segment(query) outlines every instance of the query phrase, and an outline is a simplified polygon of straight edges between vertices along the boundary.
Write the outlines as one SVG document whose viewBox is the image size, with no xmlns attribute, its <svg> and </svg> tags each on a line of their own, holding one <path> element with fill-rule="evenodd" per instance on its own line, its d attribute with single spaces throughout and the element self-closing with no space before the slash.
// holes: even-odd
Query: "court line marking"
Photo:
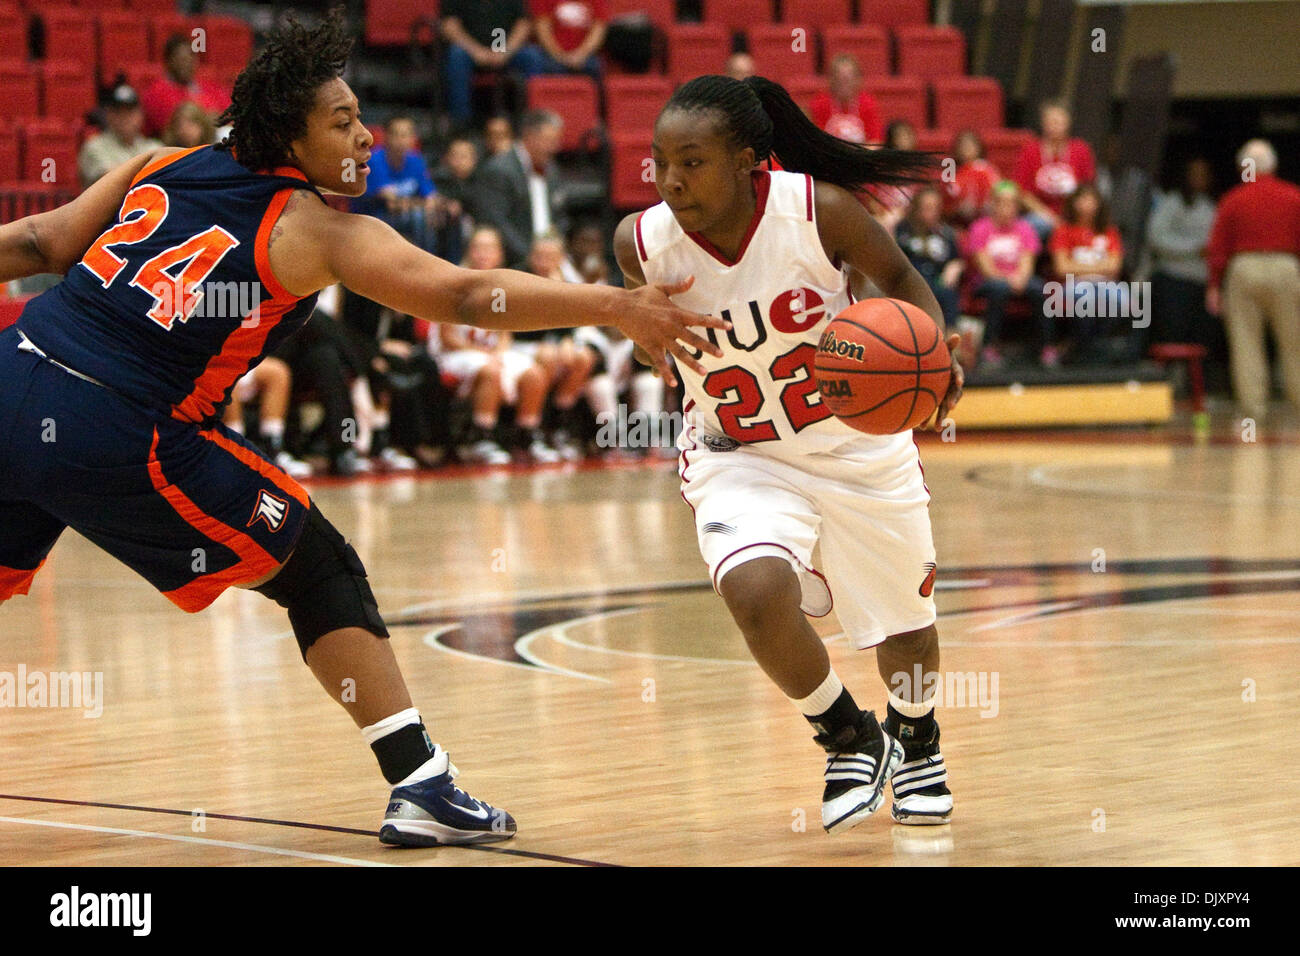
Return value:
<svg viewBox="0 0 1300 956">
<path fill-rule="evenodd" d="M 442 635 L 463 626 L 458 622 L 439 627 L 424 634 L 421 639 L 424 644 L 436 650 L 480 663 L 492 663 L 514 667 L 535 674 L 539 672 L 578 678 L 597 682 L 612 683 L 609 679 L 598 677 L 564 669 L 535 658 L 531 654 L 520 649 L 520 643 L 527 637 L 541 633 L 546 629 L 535 631 L 516 640 L 514 648 L 529 664 L 481 654 L 476 654 L 448 646 L 437 639 Z"/>
<path fill-rule="evenodd" d="M 550 628 L 555 632 L 550 635 L 553 640 L 562 645 L 585 651 L 635 658 L 710 665 L 715 664 L 719 665 L 753 667 L 758 665 L 751 660 L 707 658 L 618 649 L 583 643 L 571 637 L 568 632 L 570 627 L 603 619 L 640 612 L 644 608 L 630 608 L 598 614 L 563 622 Z"/>
<path fill-rule="evenodd" d="M 59 798 L 6 794 L 0 794 L 0 799 L 38 803 L 142 812 L 193 817 L 193 812 L 188 810 Z M 564 863 L 576 866 L 603 867 L 617 867 L 621 865 L 559 855 L 485 844 L 457 844 L 424 849 L 455 850 L 470 850 Z M 205 818 L 356 835 L 378 839 L 378 832 L 350 827 L 210 812 L 205 812 Z"/>
<path fill-rule="evenodd" d="M 1053 476 L 1052 472 L 1081 467 L 1076 463 L 1057 462 L 1033 467 L 1026 476 L 1028 485 L 1048 490 L 1087 495 L 1106 499 L 1129 500 L 1145 500 L 1156 499 L 1175 502 L 1200 502 L 1246 504 L 1272 507 L 1280 503 L 1292 506 L 1300 505 L 1300 498 L 1288 496 L 1255 496 L 1231 492 L 1200 491 L 1167 487 L 1139 489 L 1112 485 L 1098 485 L 1096 481 Z"/>
<path fill-rule="evenodd" d="M 0 823 L 47 827 L 194 844 L 216 847 L 249 851 L 316 861 L 367 867 L 391 867 L 395 864 L 293 850 L 262 845 L 220 840 L 209 838 L 169 834 L 131 829 L 14 817 L 0 816 Z"/>
</svg>

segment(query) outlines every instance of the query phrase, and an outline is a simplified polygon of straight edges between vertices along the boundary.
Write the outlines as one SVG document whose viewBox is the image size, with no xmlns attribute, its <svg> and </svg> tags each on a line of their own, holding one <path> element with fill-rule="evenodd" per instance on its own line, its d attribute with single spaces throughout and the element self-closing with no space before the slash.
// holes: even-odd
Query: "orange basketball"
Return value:
<svg viewBox="0 0 1300 956">
<path fill-rule="evenodd" d="M 951 357 L 940 330 L 931 317 L 917 306 L 896 299 L 878 298 L 857 302 L 845 309 L 828 324 L 818 344 L 814 370 L 823 402 L 830 411 L 852 428 L 871 434 L 891 434 L 915 428 L 931 416 L 947 391 L 951 374 Z"/>
</svg>

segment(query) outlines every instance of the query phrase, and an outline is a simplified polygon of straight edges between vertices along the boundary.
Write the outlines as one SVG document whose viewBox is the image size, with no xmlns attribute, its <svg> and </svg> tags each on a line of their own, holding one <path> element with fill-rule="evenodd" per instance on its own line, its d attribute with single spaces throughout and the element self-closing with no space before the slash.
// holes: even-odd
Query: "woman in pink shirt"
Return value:
<svg viewBox="0 0 1300 956">
<path fill-rule="evenodd" d="M 1055 333 L 1055 321 L 1044 314 L 1043 282 L 1034 272 L 1034 265 L 1041 248 L 1038 235 L 1025 219 L 1019 216 L 1020 202 L 1019 191 L 1013 182 L 1004 181 L 994 186 L 991 215 L 979 219 L 972 225 L 967 238 L 967 257 L 975 275 L 974 294 L 986 300 L 984 347 L 981 353 L 981 363 L 997 367 L 1004 361 L 998 347 L 1007 303 L 1014 298 L 1027 298 L 1034 314 L 1039 317 L 1040 361 L 1044 366 L 1053 367 L 1059 364 L 1059 353 L 1052 344 Z"/>
</svg>

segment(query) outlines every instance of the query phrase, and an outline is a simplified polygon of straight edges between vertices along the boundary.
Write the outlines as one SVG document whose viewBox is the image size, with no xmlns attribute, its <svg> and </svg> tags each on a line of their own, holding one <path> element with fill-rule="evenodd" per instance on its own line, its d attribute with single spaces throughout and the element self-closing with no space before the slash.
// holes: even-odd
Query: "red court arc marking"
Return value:
<svg viewBox="0 0 1300 956">
<path fill-rule="evenodd" d="M 47 804 L 120 810 L 192 817 L 193 811 L 187 810 L 46 797 L 0 794 L 0 799 Z M 589 867 L 615 867 L 620 865 L 553 854 L 481 844 L 463 844 L 438 847 L 439 851 L 456 850 L 472 850 Z M 347 834 L 379 838 L 376 831 L 322 824 L 209 812 L 204 811 L 205 818 Z M 384 852 L 413 852 L 393 849 Z"/>
<path fill-rule="evenodd" d="M 197 612 L 207 607 L 227 588 L 265 576 L 281 564 L 247 535 L 206 514 L 176 486 L 168 483 L 157 457 L 159 435 L 155 427 L 151 446 L 148 469 L 154 487 L 168 502 L 181 518 L 207 538 L 228 548 L 238 556 L 239 562 L 228 569 L 201 576 L 181 587 L 164 593 L 165 597 L 187 612 Z"/>
<path fill-rule="evenodd" d="M 27 595 L 34 577 L 45 563 L 44 558 L 37 567 L 29 570 L 0 567 L 0 602 L 17 595 Z"/>
</svg>

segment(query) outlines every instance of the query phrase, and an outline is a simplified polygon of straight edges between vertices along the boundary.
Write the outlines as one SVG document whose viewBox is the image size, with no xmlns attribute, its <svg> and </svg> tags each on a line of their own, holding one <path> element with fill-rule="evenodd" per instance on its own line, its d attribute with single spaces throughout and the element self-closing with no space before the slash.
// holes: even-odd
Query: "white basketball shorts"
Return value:
<svg viewBox="0 0 1300 956">
<path fill-rule="evenodd" d="M 707 442 L 695 425 L 688 425 L 679 442 L 682 495 L 694 511 L 699 546 L 715 587 L 732 568 L 759 557 L 776 556 L 788 561 L 802 582 L 802 611 L 815 618 L 827 615 L 833 607 L 846 634 L 858 649 L 874 646 L 889 636 L 927 627 L 937 619 L 933 596 L 936 560 L 928 508 L 929 498 L 916 445 L 909 439 L 870 457 L 849 459 L 822 453 L 782 459 L 745 444 L 726 451 L 727 440 Z M 813 548 L 820 543 L 821 569 L 814 563 Z"/>
<path fill-rule="evenodd" d="M 517 384 L 520 377 L 534 364 L 531 358 L 511 348 L 502 353 L 491 353 L 475 349 L 462 349 L 442 353 L 437 359 L 441 376 L 454 382 L 458 396 L 462 398 L 469 397 L 475 378 L 494 354 L 500 359 L 502 370 L 502 395 L 506 405 L 513 405 L 517 400 Z"/>
</svg>

